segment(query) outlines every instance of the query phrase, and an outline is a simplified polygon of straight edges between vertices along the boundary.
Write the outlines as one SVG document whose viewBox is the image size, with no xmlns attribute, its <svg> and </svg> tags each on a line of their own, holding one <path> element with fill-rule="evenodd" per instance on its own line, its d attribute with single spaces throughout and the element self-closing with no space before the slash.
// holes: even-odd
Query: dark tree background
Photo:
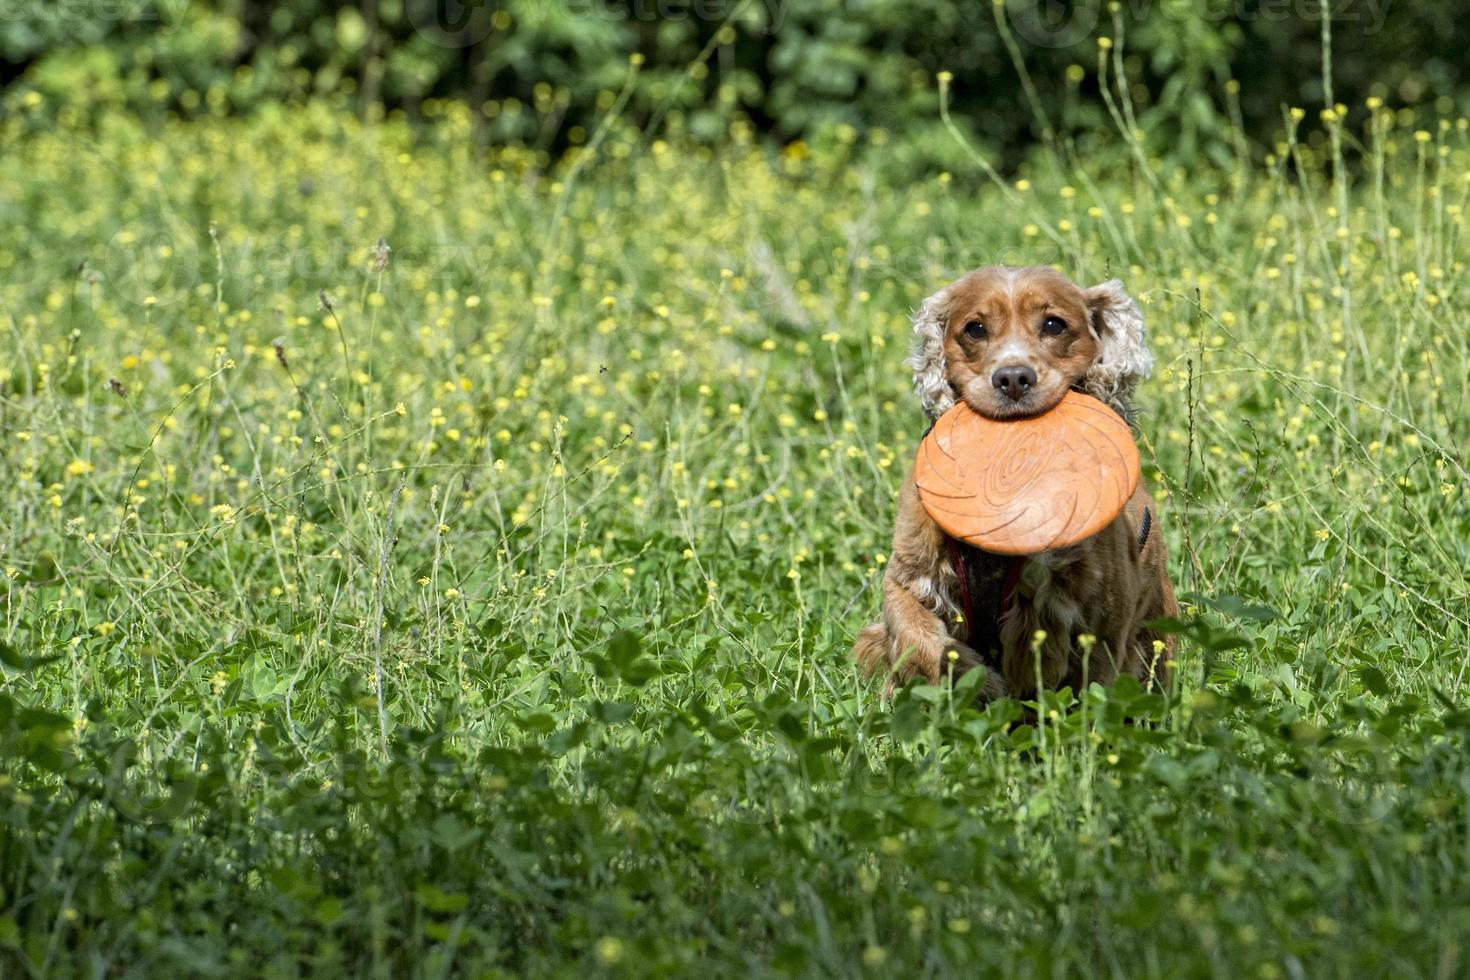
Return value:
<svg viewBox="0 0 1470 980">
<path fill-rule="evenodd" d="M 1122 38 L 1122 65 L 1139 123 L 1181 150 L 1230 153 L 1230 118 L 1260 147 L 1281 128 L 1283 106 L 1323 106 L 1322 7 L 1316 0 L 1121 0 L 1111 11 L 1101 3 L 1048 0 L 502 0 L 371 0 L 356 5 L 313 0 L 258 4 L 241 0 L 95 0 L 61 3 L 0 0 L 0 82 L 12 107 L 17 93 L 41 92 L 50 111 L 82 112 L 120 103 L 146 115 L 248 112 L 268 103 L 329 96 L 369 115 L 381 108 L 423 118 L 451 99 L 471 107 L 481 139 L 558 149 L 584 141 L 623 94 L 623 119 L 715 143 L 738 125 L 781 142 L 880 129 L 923 146 L 938 126 L 936 72 L 952 72 L 955 116 L 983 144 L 1012 163 L 1049 130 L 1062 139 L 1108 123 L 1105 103 L 1098 97 L 1099 37 Z M 1391 105 L 1435 102 L 1440 112 L 1452 111 L 1467 79 L 1466 5 L 1425 0 L 1330 0 L 1333 98 L 1357 112 L 1372 94 Z"/>
</svg>

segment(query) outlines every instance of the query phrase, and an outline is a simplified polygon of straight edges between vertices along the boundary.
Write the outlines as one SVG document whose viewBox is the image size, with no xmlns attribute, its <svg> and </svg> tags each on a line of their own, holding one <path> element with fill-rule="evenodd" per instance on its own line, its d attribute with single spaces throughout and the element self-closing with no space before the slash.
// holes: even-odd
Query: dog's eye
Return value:
<svg viewBox="0 0 1470 980">
<path fill-rule="evenodd" d="M 1066 322 L 1060 318 L 1055 316 L 1047 316 L 1043 322 L 1042 327 L 1042 334 L 1050 336 L 1056 336 L 1066 332 L 1067 328 Z"/>
<path fill-rule="evenodd" d="M 979 320 L 971 320 L 964 325 L 963 332 L 965 336 L 973 340 L 984 340 L 987 336 L 987 332 L 985 326 Z"/>
</svg>

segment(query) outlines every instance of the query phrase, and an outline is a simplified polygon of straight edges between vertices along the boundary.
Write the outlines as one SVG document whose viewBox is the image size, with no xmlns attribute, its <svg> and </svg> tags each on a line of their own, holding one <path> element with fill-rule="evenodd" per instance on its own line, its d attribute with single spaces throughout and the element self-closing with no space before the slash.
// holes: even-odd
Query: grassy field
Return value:
<svg viewBox="0 0 1470 980">
<path fill-rule="evenodd" d="M 898 146 L 859 137 L 776 152 L 739 138 L 721 154 L 602 131 L 593 152 L 551 166 L 531 150 L 474 151 L 459 109 L 417 135 L 392 120 L 369 128 L 326 106 L 151 128 L 108 114 L 82 124 L 34 105 L 0 123 L 0 451 L 6 479 L 0 494 L 0 976 L 350 975 L 1459 976 L 1470 970 L 1470 487 L 1465 209 L 1470 193 L 1467 125 L 1379 107 L 1308 120 L 1268 158 L 1213 172 L 1117 136 L 994 182 L 979 157 L 964 172 L 915 174 Z M 1144 306 L 1159 367 L 1141 393 L 1140 443 L 1186 606 L 1179 689 L 1168 699 L 1125 684 L 1049 698 L 1040 727 L 1016 726 L 1018 703 L 977 712 L 949 690 L 913 686 L 886 705 L 847 659 L 852 633 L 876 614 L 895 491 L 925 425 L 902 364 L 916 302 L 958 273 L 991 261 L 1051 263 L 1086 284 L 1119 275 Z"/>
</svg>

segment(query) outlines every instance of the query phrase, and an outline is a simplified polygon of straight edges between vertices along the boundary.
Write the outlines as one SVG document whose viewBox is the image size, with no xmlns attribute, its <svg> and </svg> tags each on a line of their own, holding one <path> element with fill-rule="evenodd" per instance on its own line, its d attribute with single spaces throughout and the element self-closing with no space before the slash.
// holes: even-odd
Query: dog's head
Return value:
<svg viewBox="0 0 1470 980">
<path fill-rule="evenodd" d="M 977 269 L 926 299 L 913 322 L 917 341 L 908 363 L 914 369 L 915 389 L 929 418 L 936 418 L 962 398 L 975 412 L 997 419 L 1036 415 L 1053 408 L 1072 387 L 1095 396 L 1131 420 L 1131 396 L 1139 380 L 1149 375 L 1154 361 L 1146 345 L 1142 312 L 1116 279 L 1083 290 L 1049 267 L 989 267 Z"/>
</svg>

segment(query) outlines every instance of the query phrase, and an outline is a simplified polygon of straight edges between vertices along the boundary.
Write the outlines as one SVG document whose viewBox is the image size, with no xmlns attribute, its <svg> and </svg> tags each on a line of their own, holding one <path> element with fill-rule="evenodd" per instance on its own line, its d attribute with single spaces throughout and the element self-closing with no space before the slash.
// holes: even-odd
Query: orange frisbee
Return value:
<svg viewBox="0 0 1470 980">
<path fill-rule="evenodd" d="M 1004 555 L 1028 555 L 1072 545 L 1096 533 L 1118 517 L 1139 481 L 1140 457 L 1127 423 L 1101 400 L 1070 390 L 1056 407 L 1041 416 L 1011 420 L 992 420 L 978 414 L 962 401 L 942 415 L 922 441 L 916 459 L 915 478 L 922 506 L 943 531 L 984 551 Z"/>
</svg>

